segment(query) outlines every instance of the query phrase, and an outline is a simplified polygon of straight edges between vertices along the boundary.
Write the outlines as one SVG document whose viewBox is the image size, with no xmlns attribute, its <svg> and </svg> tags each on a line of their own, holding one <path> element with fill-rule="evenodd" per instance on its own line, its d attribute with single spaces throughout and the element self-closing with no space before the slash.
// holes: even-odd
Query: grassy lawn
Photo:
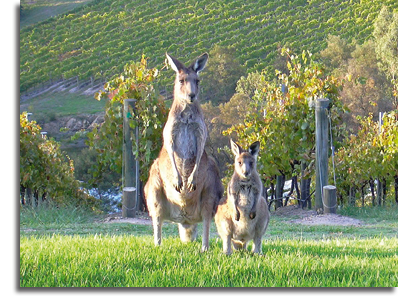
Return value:
<svg viewBox="0 0 398 307">
<path fill-rule="evenodd" d="M 20 26 L 21 28 L 43 21 L 47 19 L 66 12 L 76 8 L 85 4 L 93 0 L 32 0 L 22 0 L 21 4 L 23 7 L 23 11 L 22 15 L 20 19 Z"/>
<path fill-rule="evenodd" d="M 59 116 L 59 117 L 84 113 L 87 114 L 94 114 L 105 110 L 104 109 L 105 101 L 99 101 L 93 98 L 94 95 L 90 96 L 81 94 L 80 92 L 72 93 L 67 91 L 55 93 L 51 92 L 45 93 L 36 97 L 32 98 L 21 104 L 20 110 L 21 112 L 26 111 L 30 112 L 51 118 L 51 116 Z"/>
<path fill-rule="evenodd" d="M 20 282 L 22 287 L 206 287 L 390 287 L 398 284 L 398 239 L 367 239 L 301 240 L 268 239 L 264 241 L 263 256 L 254 256 L 249 252 L 235 253 L 229 257 L 221 254 L 221 241 L 212 239 L 209 253 L 200 254 L 200 241 L 189 244 L 182 244 L 177 238 L 169 237 L 165 239 L 161 247 L 154 248 L 151 236 L 135 236 L 123 234 L 117 235 L 61 236 L 21 238 Z"/>
<path fill-rule="evenodd" d="M 152 227 L 147 225 L 134 225 L 126 223 L 101 223 L 102 216 L 83 209 L 60 208 L 22 209 L 20 216 L 20 287 L 231 287 L 398 287 L 398 228 L 397 209 L 385 209 L 388 213 L 382 213 L 383 209 L 373 209 L 364 213 L 360 210 L 351 210 L 351 215 L 363 220 L 366 224 L 360 227 L 346 226 L 310 226 L 286 223 L 290 218 L 273 216 L 264 239 L 262 256 L 253 255 L 249 252 L 237 252 L 229 257 L 222 254 L 222 243 L 218 236 L 213 222 L 211 230 L 210 252 L 200 253 L 200 238 L 195 242 L 183 245 L 178 238 L 177 226 L 171 223 L 165 223 L 163 231 L 164 239 L 161 247 L 153 246 Z"/>
</svg>

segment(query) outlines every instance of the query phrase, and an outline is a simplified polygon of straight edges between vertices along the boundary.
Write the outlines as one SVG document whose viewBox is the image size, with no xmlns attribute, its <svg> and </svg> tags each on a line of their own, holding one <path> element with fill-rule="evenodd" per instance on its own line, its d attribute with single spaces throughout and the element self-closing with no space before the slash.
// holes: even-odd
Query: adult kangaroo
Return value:
<svg viewBox="0 0 398 307">
<path fill-rule="evenodd" d="M 198 73 L 205 68 L 208 58 L 208 54 L 204 53 L 195 60 L 191 65 L 187 67 L 179 61 L 166 53 L 167 60 L 172 69 L 177 73 L 174 86 L 174 99 L 163 132 L 163 145 L 157 159 L 153 162 L 144 191 L 148 209 L 153 223 L 155 245 L 161 245 L 161 238 L 162 222 L 166 220 L 178 223 L 180 237 L 183 242 L 189 242 L 195 240 L 197 235 L 197 223 L 203 221 L 202 251 L 208 250 L 209 244 L 209 231 L 211 219 L 214 215 L 218 204 L 223 194 L 223 188 L 218 169 L 214 160 L 206 154 L 204 149 L 207 136 L 207 130 L 201 108 L 198 101 L 199 87 Z"/>
</svg>

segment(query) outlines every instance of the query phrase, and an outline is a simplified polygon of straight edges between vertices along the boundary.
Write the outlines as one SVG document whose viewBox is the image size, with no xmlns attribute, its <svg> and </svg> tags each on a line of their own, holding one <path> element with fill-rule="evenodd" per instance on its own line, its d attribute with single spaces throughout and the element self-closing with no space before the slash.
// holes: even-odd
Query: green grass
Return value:
<svg viewBox="0 0 398 307">
<path fill-rule="evenodd" d="M 347 206 L 342 208 L 339 212 L 340 214 L 349 216 L 361 219 L 368 223 L 375 224 L 373 223 L 387 222 L 396 223 L 398 220 L 398 211 L 396 205 L 395 206 L 392 201 L 389 206 L 385 207 L 355 207 Z"/>
<path fill-rule="evenodd" d="M 221 254 L 221 241 L 211 240 L 210 252 L 200 253 L 200 243 L 184 244 L 175 238 L 166 238 L 161 247 L 154 247 L 151 236 L 138 237 L 125 235 L 117 236 L 90 235 L 86 237 L 54 235 L 48 238 L 22 237 L 20 244 L 20 287 L 245 287 L 393 287 L 398 285 L 398 239 L 370 239 L 364 240 L 344 239 L 320 241 L 306 240 L 264 240 L 263 256 L 253 255 L 247 252 L 235 253 L 229 257 Z"/>
<path fill-rule="evenodd" d="M 26 26 L 32 25 L 45 20 L 56 16 L 64 13 L 71 10 L 79 7 L 93 0 L 40 0 L 32 1 L 22 0 L 21 3 L 23 7 L 23 11 L 22 15 L 20 19 L 20 27 L 22 28 Z"/>
<path fill-rule="evenodd" d="M 286 223 L 290 219 L 273 216 L 263 242 L 263 255 L 259 256 L 246 252 L 236 252 L 229 257 L 222 254 L 222 243 L 217 234 L 214 223 L 211 227 L 210 252 L 200 253 L 200 238 L 193 243 L 183 244 L 178 238 L 177 225 L 167 222 L 163 228 L 163 241 L 160 247 L 154 247 L 151 226 L 122 223 L 101 223 L 102 215 L 93 213 L 83 208 L 76 209 L 66 206 L 59 208 L 43 207 L 36 209 L 22 209 L 20 216 L 20 287 L 226 287 L 398 287 L 398 247 L 396 211 L 392 210 L 386 218 L 360 227 L 328 226 L 309 226 Z M 355 212 L 357 218 L 369 216 L 377 220 L 385 214 L 378 210 L 368 209 L 367 213 Z"/>
<path fill-rule="evenodd" d="M 71 225 L 79 225 L 93 223 L 97 217 L 90 209 L 82 207 L 76 207 L 71 205 L 67 205 L 59 207 L 52 205 L 43 205 L 37 208 L 25 207 L 27 208 L 21 208 L 20 215 L 20 226 L 22 230 L 25 227 L 37 228 L 38 227 L 45 226 L 50 227 L 54 225 L 59 228 L 63 228 L 68 227 Z"/>
<path fill-rule="evenodd" d="M 85 113 L 88 114 L 94 114 L 98 112 L 104 111 L 105 102 L 96 100 L 93 96 L 85 95 L 80 92 L 71 93 L 67 91 L 57 93 L 49 92 L 42 94 L 36 97 L 32 98 L 21 104 L 20 108 L 21 112 L 26 111 L 32 112 L 34 115 L 38 114 L 49 117 L 54 116 L 65 116 Z"/>
</svg>

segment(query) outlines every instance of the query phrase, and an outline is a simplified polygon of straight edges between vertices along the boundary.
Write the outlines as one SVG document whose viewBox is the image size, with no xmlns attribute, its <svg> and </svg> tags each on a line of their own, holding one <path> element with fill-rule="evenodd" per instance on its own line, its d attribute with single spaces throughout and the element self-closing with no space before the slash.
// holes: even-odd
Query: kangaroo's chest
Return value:
<svg viewBox="0 0 398 307">
<path fill-rule="evenodd" d="M 239 206 L 244 208 L 245 207 L 250 207 L 250 209 L 254 198 L 254 190 L 252 185 L 250 184 L 241 184 L 239 188 L 238 199 Z"/>
<path fill-rule="evenodd" d="M 198 140 L 204 132 L 203 126 L 200 118 L 190 109 L 186 109 L 181 112 L 177 117 L 174 125 L 173 134 L 173 139 L 176 155 L 177 153 L 178 158 L 186 160 L 192 159 L 196 157 L 198 148 Z"/>
</svg>

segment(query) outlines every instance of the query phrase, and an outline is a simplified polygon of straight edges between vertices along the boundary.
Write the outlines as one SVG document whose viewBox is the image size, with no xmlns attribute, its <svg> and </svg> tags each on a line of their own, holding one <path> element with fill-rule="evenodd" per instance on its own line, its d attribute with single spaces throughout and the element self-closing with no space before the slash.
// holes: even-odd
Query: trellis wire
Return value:
<svg viewBox="0 0 398 307">
<path fill-rule="evenodd" d="M 271 206 L 272 202 L 283 199 L 288 198 L 296 199 L 296 200 L 304 202 L 308 200 L 315 192 L 315 190 L 311 192 L 309 196 L 308 196 L 304 199 L 300 199 L 296 197 L 292 196 L 283 196 L 279 198 L 275 198 L 270 200 L 268 203 L 269 206 Z"/>
</svg>

